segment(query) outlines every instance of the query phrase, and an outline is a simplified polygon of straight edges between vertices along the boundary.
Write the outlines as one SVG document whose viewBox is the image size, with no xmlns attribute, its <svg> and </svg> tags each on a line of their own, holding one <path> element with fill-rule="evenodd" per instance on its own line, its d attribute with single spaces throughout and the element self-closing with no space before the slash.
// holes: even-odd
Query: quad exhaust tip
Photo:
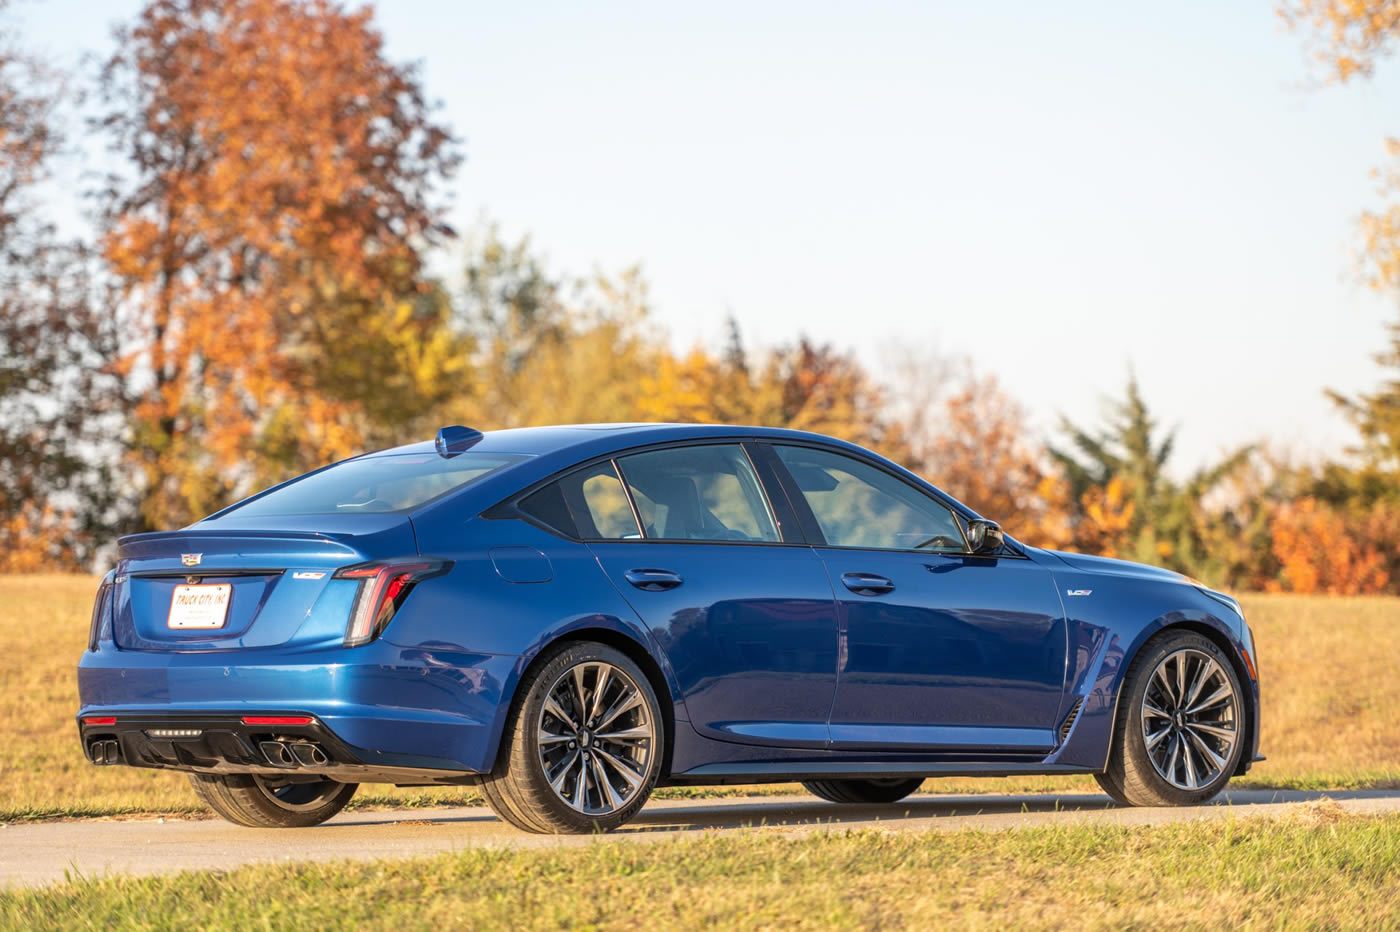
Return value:
<svg viewBox="0 0 1400 932">
<path fill-rule="evenodd" d="M 265 757 L 272 766 L 290 768 L 298 767 L 319 767 L 329 763 L 329 759 L 324 750 L 314 743 L 306 742 L 264 741 L 259 744 Z"/>
<path fill-rule="evenodd" d="M 309 743 L 296 743 L 291 745 L 293 755 L 302 766 L 322 766 L 328 763 L 328 757 L 319 746 Z"/>
<path fill-rule="evenodd" d="M 93 741 L 89 746 L 89 758 L 94 765 L 112 765 L 120 763 L 121 755 L 119 743 L 114 739 Z"/>
</svg>

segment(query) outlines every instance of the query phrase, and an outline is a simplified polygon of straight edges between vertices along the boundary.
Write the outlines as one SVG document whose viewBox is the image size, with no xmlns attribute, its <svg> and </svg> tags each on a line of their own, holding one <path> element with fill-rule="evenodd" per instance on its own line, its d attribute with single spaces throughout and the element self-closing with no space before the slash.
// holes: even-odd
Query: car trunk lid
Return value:
<svg viewBox="0 0 1400 932">
<path fill-rule="evenodd" d="M 320 645 L 342 639 L 357 583 L 332 578 L 337 568 L 377 558 L 416 555 L 416 546 L 411 521 L 404 515 L 379 514 L 346 516 L 326 515 L 260 520 L 260 527 L 229 519 L 201 523 L 178 531 L 133 535 L 120 540 L 114 603 L 113 636 L 117 647 L 130 650 L 191 651 L 267 647 L 297 643 Z"/>
</svg>

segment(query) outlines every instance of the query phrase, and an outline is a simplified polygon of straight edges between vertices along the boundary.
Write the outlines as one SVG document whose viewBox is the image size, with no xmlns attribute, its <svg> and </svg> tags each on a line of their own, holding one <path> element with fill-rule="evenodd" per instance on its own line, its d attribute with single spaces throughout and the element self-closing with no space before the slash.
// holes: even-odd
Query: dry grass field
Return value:
<svg viewBox="0 0 1400 932">
<path fill-rule="evenodd" d="M 1263 750 L 1268 757 L 1239 785 L 1290 788 L 1400 787 L 1400 599 L 1279 596 L 1247 596 L 1242 601 L 1255 633 L 1265 691 Z M 74 667 L 85 645 L 95 579 L 70 576 L 0 576 L 0 793 L 0 822 L 31 818 L 117 815 L 136 812 L 191 813 L 199 810 L 182 776 L 164 772 L 89 766 L 78 747 L 73 716 L 77 707 Z M 927 789 L 945 792 L 1015 792 L 1097 790 L 1091 779 L 1084 777 L 930 781 Z M 356 805 L 421 805 L 480 802 L 471 789 L 405 790 L 373 786 L 357 798 Z M 753 792 L 793 792 L 793 787 L 754 788 Z M 663 790 L 666 795 L 696 795 L 696 791 Z M 739 788 L 712 792 L 728 794 L 752 792 Z"/>
</svg>

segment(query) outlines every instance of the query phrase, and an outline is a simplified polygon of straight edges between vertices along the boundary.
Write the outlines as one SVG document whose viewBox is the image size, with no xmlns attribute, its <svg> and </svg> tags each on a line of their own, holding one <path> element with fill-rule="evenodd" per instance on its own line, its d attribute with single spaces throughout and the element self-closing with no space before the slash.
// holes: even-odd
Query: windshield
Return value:
<svg viewBox="0 0 1400 932">
<path fill-rule="evenodd" d="M 435 454 L 393 454 L 349 460 L 304 477 L 261 497 L 237 506 L 226 516 L 248 517 L 305 514 L 341 514 L 397 512 L 412 509 L 450 491 L 458 489 L 504 467 L 528 458 L 522 455 L 467 452 L 449 458 Z"/>
</svg>

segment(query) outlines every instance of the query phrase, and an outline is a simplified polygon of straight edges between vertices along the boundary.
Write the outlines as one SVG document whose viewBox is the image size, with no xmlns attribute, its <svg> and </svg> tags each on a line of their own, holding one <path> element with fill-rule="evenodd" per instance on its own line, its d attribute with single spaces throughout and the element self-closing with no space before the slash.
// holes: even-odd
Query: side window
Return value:
<svg viewBox="0 0 1400 932">
<path fill-rule="evenodd" d="M 828 545 L 836 547 L 960 552 L 966 549 L 959 522 L 948 508 L 905 482 L 851 457 L 811 448 L 777 445 L 776 450 L 814 514 Z"/>
<path fill-rule="evenodd" d="M 519 502 L 519 508 L 534 519 L 568 536 L 586 539 L 616 539 L 639 538 L 641 534 L 621 483 L 611 463 L 604 462 L 574 472 L 539 490 Z"/>
<path fill-rule="evenodd" d="M 779 533 L 758 479 L 742 447 L 734 443 L 678 447 L 619 457 L 618 464 L 632 494 L 647 538 L 685 540 L 779 541 Z"/>
<path fill-rule="evenodd" d="M 605 463 L 588 471 L 579 484 L 579 494 L 597 531 L 593 537 L 615 539 L 641 537 L 636 520 L 621 483 L 611 463 Z"/>
</svg>

